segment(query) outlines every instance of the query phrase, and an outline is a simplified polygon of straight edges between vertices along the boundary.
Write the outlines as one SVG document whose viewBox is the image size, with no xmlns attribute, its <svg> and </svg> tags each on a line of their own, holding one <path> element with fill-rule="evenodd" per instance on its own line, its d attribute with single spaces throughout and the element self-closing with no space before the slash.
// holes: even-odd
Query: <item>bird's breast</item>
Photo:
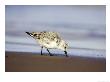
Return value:
<svg viewBox="0 0 110 82">
<path fill-rule="evenodd" d="M 57 43 L 53 41 L 51 42 L 45 42 L 39 41 L 39 43 L 40 45 L 45 47 L 48 48 L 57 48 Z"/>
</svg>

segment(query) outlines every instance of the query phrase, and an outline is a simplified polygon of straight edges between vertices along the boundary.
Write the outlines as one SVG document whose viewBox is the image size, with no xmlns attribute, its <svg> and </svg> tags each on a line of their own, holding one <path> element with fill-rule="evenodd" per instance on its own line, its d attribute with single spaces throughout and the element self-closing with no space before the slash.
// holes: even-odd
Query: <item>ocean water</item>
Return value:
<svg viewBox="0 0 110 82">
<path fill-rule="evenodd" d="M 6 11 L 5 30 L 5 51 L 22 52 L 29 52 L 40 53 L 40 49 L 41 49 L 38 43 L 32 38 L 25 33 L 27 31 L 31 32 L 44 31 L 51 31 L 58 32 L 58 33 L 69 45 L 68 51 L 68 55 L 75 56 L 95 57 L 102 58 L 106 58 L 106 19 L 105 10 L 105 6 L 8 6 L 10 5 L 6 6 Z M 60 50 L 56 49 L 51 49 L 50 52 L 54 54 L 60 54 L 64 55 L 64 52 Z M 47 53 L 47 52 L 44 48 L 43 53 Z"/>
</svg>

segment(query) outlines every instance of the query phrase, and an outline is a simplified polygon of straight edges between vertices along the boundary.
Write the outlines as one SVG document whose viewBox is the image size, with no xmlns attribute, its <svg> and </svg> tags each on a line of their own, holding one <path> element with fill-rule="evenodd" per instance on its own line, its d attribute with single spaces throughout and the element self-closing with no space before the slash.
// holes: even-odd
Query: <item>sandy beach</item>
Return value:
<svg viewBox="0 0 110 82">
<path fill-rule="evenodd" d="M 41 56 L 41 55 L 35 53 L 31 53 L 17 52 L 5 52 L 5 71 L 8 72 L 106 72 L 106 59 L 102 58 L 93 58 L 83 57 L 79 57 L 73 56 L 73 57 L 57 56 L 49 56 L 45 55 Z"/>
</svg>

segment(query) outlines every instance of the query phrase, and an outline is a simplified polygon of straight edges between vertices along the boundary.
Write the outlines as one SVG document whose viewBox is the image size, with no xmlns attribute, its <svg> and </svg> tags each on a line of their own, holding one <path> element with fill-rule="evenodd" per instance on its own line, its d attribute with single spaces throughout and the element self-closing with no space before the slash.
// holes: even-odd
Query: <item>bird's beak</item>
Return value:
<svg viewBox="0 0 110 82">
<path fill-rule="evenodd" d="M 32 36 L 32 34 L 28 32 L 25 32 L 29 35 Z"/>
</svg>

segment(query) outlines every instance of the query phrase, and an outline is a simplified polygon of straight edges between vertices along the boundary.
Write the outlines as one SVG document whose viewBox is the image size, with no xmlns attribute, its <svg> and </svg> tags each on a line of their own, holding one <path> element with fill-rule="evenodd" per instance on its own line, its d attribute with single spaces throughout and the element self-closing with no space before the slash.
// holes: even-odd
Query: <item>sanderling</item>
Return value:
<svg viewBox="0 0 110 82">
<path fill-rule="evenodd" d="M 45 31 L 41 32 L 25 32 L 32 37 L 40 44 L 41 48 L 41 55 L 43 55 L 42 52 L 43 47 L 45 47 L 49 53 L 50 57 L 51 56 L 53 55 L 49 52 L 49 49 L 54 48 L 56 48 L 64 51 L 66 56 L 67 57 L 68 57 L 67 52 L 67 50 L 68 44 L 62 39 L 61 38 L 56 32 L 50 32 Z"/>
</svg>

